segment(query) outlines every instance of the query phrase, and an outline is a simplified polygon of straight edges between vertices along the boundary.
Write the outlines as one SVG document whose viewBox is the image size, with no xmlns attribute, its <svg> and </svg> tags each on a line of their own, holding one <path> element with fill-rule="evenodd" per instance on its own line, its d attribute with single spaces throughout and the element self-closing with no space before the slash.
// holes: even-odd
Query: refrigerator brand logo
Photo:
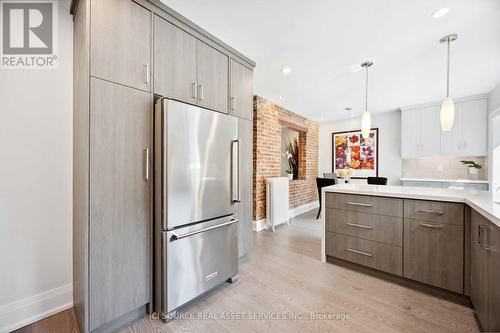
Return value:
<svg viewBox="0 0 500 333">
<path fill-rule="evenodd" d="M 0 0 L 0 17 L 2 21 L 1 28 L 2 30 L 0 35 L 2 39 L 1 45 L 2 49 L 1 68 L 6 69 L 13 68 L 18 69 L 22 68 L 27 69 L 48 69 L 57 67 L 56 43 L 57 39 L 57 5 L 56 1 L 32 1 L 30 2 L 18 0 Z"/>
</svg>

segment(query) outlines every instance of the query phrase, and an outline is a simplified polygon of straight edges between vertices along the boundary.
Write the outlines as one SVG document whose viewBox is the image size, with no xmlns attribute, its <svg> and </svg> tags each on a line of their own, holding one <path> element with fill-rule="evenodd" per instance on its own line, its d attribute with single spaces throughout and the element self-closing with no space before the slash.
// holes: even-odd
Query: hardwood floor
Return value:
<svg viewBox="0 0 500 333">
<path fill-rule="evenodd" d="M 179 318 L 165 324 L 158 320 L 153 320 L 146 316 L 121 329 L 120 333 L 157 332 L 373 332 L 475 332 L 479 331 L 471 308 L 447 298 L 437 297 L 431 293 L 405 286 L 383 277 L 368 275 L 359 270 L 336 264 L 324 264 L 320 262 L 320 224 L 314 219 L 316 211 L 311 211 L 296 218 L 290 226 L 280 226 L 275 233 L 267 231 L 254 234 L 253 247 L 249 260 L 240 265 L 240 280 L 232 285 L 226 284 L 184 308 L 178 314 Z M 16 331 L 16 333 L 72 333 L 77 331 L 72 310 L 68 310 Z M 321 314 L 335 318 L 313 318 Z M 288 320 L 282 319 L 288 315 L 297 317 Z M 342 314 L 347 316 L 339 319 L 333 316 Z M 223 320 L 222 315 L 234 317 Z M 240 314 L 244 319 L 233 318 Z"/>
</svg>

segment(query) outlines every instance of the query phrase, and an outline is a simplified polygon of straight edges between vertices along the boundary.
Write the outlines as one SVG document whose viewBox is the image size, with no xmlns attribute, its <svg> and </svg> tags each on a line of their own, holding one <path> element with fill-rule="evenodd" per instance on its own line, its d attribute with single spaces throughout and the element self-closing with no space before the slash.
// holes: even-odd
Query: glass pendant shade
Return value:
<svg viewBox="0 0 500 333">
<path fill-rule="evenodd" d="M 362 116 L 361 123 L 361 134 L 363 138 L 367 139 L 369 136 L 371 128 L 371 115 L 368 111 L 364 111 Z"/>
<path fill-rule="evenodd" d="M 441 104 L 440 117 L 441 130 L 444 131 L 449 131 L 452 129 L 454 121 L 455 110 L 454 109 L 454 103 L 452 98 L 450 97 L 446 97 Z"/>
</svg>

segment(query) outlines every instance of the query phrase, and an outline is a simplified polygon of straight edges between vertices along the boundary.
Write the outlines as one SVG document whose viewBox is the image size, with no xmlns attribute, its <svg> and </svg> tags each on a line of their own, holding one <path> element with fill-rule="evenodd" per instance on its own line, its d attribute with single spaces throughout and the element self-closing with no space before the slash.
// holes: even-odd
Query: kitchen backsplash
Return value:
<svg viewBox="0 0 500 333">
<path fill-rule="evenodd" d="M 487 180 L 488 176 L 488 171 L 487 166 L 488 162 L 487 157 L 438 157 L 434 158 L 408 159 L 402 159 L 402 178 L 428 178 L 451 179 L 462 179 Z M 478 176 L 471 176 L 468 171 L 467 167 L 461 164 L 460 160 L 471 160 L 483 166 L 479 171 Z"/>
</svg>

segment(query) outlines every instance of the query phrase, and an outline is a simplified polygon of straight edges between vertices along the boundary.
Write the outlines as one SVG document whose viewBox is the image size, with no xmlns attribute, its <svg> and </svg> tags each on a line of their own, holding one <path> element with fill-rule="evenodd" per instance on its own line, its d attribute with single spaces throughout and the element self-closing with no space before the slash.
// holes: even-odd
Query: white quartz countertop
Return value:
<svg viewBox="0 0 500 333">
<path fill-rule="evenodd" d="M 338 184 L 322 188 L 324 192 L 329 192 L 377 196 L 404 198 L 426 200 L 453 202 L 465 203 L 487 218 L 500 228 L 500 204 L 493 202 L 491 193 L 487 191 L 464 189 L 425 188 L 422 187 L 400 186 L 367 185 L 363 184 Z"/>
<path fill-rule="evenodd" d="M 338 184 L 322 188 L 323 193 L 328 192 L 364 195 L 390 197 L 451 202 L 465 203 L 488 219 L 497 226 L 500 227 L 500 204 L 492 202 L 492 193 L 486 191 L 463 189 L 423 188 L 419 187 L 403 186 L 388 186 L 376 185 L 354 184 Z M 321 220 L 322 220 L 321 257 L 322 262 L 326 262 L 325 241 L 325 209 L 323 209 Z"/>
<path fill-rule="evenodd" d="M 458 179 L 454 179 L 426 178 L 410 178 L 404 177 L 400 179 L 402 180 L 400 181 L 411 181 L 432 182 L 440 182 L 461 183 L 482 184 L 489 184 L 489 180 L 476 180 Z"/>
</svg>

